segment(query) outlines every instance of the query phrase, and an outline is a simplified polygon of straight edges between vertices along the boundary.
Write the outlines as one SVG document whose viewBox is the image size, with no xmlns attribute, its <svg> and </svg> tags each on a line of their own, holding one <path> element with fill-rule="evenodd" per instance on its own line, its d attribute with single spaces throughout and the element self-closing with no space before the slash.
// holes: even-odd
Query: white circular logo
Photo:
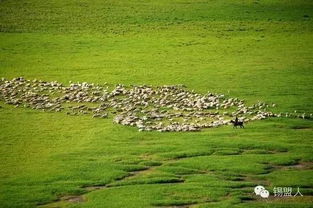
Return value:
<svg viewBox="0 0 313 208">
<path fill-rule="evenodd" d="M 262 190 L 260 193 L 261 197 L 264 198 L 268 198 L 269 196 L 269 191 L 265 190 Z"/>
<path fill-rule="evenodd" d="M 265 190 L 265 188 L 263 186 L 259 185 L 258 187 L 257 185 L 254 189 L 254 191 L 256 195 L 260 195 L 261 191 Z"/>
</svg>

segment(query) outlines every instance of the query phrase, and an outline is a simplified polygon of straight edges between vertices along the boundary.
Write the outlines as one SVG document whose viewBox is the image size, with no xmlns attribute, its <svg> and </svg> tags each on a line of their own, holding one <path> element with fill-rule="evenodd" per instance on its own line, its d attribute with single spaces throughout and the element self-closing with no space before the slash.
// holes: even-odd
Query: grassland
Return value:
<svg viewBox="0 0 313 208">
<path fill-rule="evenodd" d="M 245 99 L 249 104 L 259 100 L 276 103 L 275 112 L 300 112 L 313 113 L 312 87 L 313 83 L 313 13 L 313 2 L 303 0 L 216 1 L 202 0 L 149 1 L 127 0 L 114 1 L 54 0 L 48 1 L 36 0 L 2 0 L 0 4 L 0 77 L 11 78 L 21 76 L 30 79 L 56 80 L 65 83 L 71 80 L 99 83 L 148 84 L 154 85 L 173 84 L 185 84 L 188 88 L 200 92 L 212 91 Z M 116 125 L 109 119 L 94 119 L 87 116 L 68 116 L 62 113 L 49 113 L 9 106 L 1 102 L 0 115 L 0 207 L 33 207 L 40 205 L 47 207 L 147 207 L 160 206 L 167 207 L 188 205 L 192 207 L 311 207 L 313 202 L 313 141 L 312 120 L 276 118 L 251 123 L 243 130 L 235 130 L 230 127 L 223 127 L 195 133 L 173 133 L 139 132 L 134 128 Z M 263 184 L 272 193 L 274 186 L 299 188 L 305 197 L 260 199 L 252 194 L 253 186 Z M 82 195 L 83 202 L 55 201 L 63 196 L 73 196 Z M 102 189 L 89 191 L 85 188 L 95 185 L 108 185 Z"/>
</svg>

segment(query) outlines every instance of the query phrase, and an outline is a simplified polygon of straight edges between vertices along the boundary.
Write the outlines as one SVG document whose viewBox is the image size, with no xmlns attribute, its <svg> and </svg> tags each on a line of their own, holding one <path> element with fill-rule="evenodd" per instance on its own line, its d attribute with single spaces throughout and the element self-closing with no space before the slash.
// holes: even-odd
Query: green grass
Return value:
<svg viewBox="0 0 313 208">
<path fill-rule="evenodd" d="M 0 4 L 0 77 L 11 78 L 21 76 L 30 79 L 55 80 L 65 83 L 72 81 L 117 84 L 148 84 L 156 86 L 166 84 L 185 84 L 188 88 L 200 92 L 210 91 L 238 97 L 252 104 L 258 100 L 277 103 L 276 112 L 300 112 L 313 113 L 312 87 L 313 83 L 312 61 L 313 49 L 313 2 L 304 0 L 204 1 L 193 0 L 157 1 L 114 1 L 54 0 L 50 1 L 34 0 L 3 0 Z M 313 200 L 312 168 L 313 156 L 313 120 L 289 119 L 271 119 L 249 123 L 245 129 L 234 130 L 229 126 L 192 133 L 174 133 L 140 132 L 135 128 L 112 124 L 112 119 L 94 119 L 88 116 L 68 116 L 63 113 L 49 113 L 8 106 L 1 102 L 0 115 L 0 207 L 33 207 L 55 201 L 61 196 L 82 194 L 88 201 L 81 203 L 58 202 L 46 206 L 83 207 L 142 207 L 186 205 L 197 207 L 309 207 Z M 262 200 L 252 195 L 253 187 L 259 184 L 265 185 L 271 193 L 274 186 L 299 187 L 305 197 L 292 200 Z M 87 193 L 83 186 L 110 184 L 110 187 Z M 145 169 L 133 177 L 120 180 L 131 172 Z M 298 163 L 311 164 L 304 167 L 291 167 Z"/>
</svg>

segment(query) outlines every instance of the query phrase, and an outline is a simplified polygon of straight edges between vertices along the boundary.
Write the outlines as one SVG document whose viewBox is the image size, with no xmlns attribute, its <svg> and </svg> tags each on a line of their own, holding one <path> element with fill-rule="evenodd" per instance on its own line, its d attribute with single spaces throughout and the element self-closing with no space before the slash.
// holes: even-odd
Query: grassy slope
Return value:
<svg viewBox="0 0 313 208">
<path fill-rule="evenodd" d="M 251 102 L 259 100 L 278 103 L 277 112 L 294 111 L 312 112 L 313 61 L 312 22 L 311 12 L 313 5 L 310 1 L 165 1 L 105 1 L 59 0 L 45 1 L 37 0 L 27 1 L 5 0 L 0 3 L 0 75 L 9 78 L 20 76 L 65 82 L 78 81 L 135 84 L 141 83 L 157 85 L 182 83 L 199 92 L 213 91 L 239 97 Z M 254 206 L 277 206 L 285 201 L 238 203 L 251 194 L 252 187 L 259 183 L 266 185 L 271 191 L 274 186 L 300 186 L 306 195 L 312 195 L 312 170 L 288 170 L 275 167 L 280 164 L 293 164 L 300 161 L 312 161 L 312 121 L 276 119 L 252 123 L 243 131 L 225 127 L 197 133 L 139 133 L 135 129 L 111 124 L 111 120 L 102 120 L 85 117 L 70 117 L 61 113 L 53 114 L 23 109 L 17 109 L 1 104 L 0 115 L 0 153 L 1 157 L 0 172 L 1 189 L 0 200 L 1 207 L 31 207 L 38 203 L 45 203 L 67 193 L 76 194 L 83 192 L 80 186 L 91 184 L 106 184 L 126 175 L 128 171 L 152 166 L 151 159 L 161 166 L 128 181 L 121 181 L 123 186 L 92 192 L 87 195 L 88 202 L 74 206 L 135 207 L 145 207 L 155 205 L 171 205 L 197 202 L 201 206 Z M 174 179 L 183 179 L 186 183 L 161 184 Z M 291 208 L 295 202 L 300 207 L 306 200 L 288 202 Z"/>
</svg>

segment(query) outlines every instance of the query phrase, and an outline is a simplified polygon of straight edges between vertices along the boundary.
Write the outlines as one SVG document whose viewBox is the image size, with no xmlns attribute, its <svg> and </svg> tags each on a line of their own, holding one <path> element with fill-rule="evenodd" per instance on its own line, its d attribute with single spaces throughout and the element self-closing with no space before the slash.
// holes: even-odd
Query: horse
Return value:
<svg viewBox="0 0 313 208">
<path fill-rule="evenodd" d="M 244 124 L 243 126 L 244 122 L 242 121 L 238 121 L 238 119 L 237 117 L 235 121 L 233 120 L 229 121 L 232 123 L 233 123 L 233 128 L 237 128 L 239 125 L 240 128 L 244 128 Z"/>
</svg>

